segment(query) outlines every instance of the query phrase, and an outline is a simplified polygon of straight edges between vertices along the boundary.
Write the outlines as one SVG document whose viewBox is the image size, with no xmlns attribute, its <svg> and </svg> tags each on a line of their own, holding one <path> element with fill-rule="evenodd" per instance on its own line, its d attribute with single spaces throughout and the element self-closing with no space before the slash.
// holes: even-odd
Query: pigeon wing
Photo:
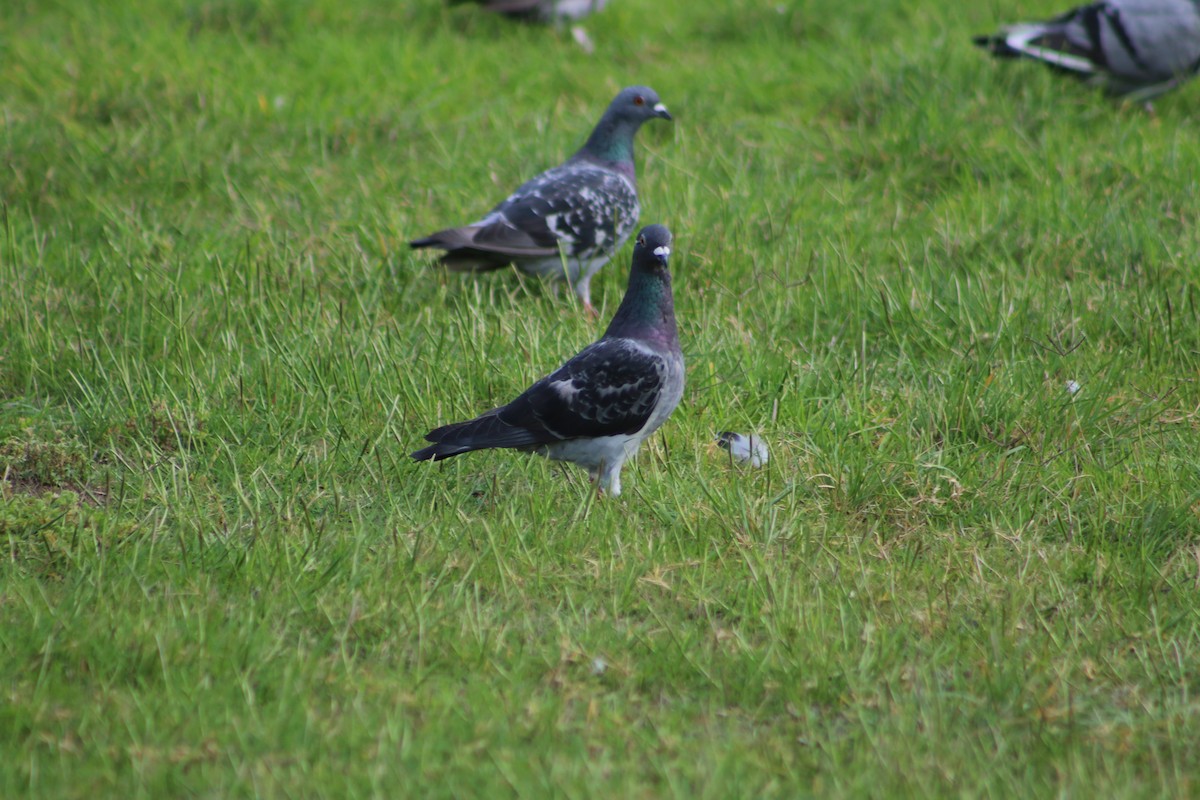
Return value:
<svg viewBox="0 0 1200 800">
<path fill-rule="evenodd" d="M 411 455 L 415 460 L 442 459 L 476 450 L 494 448 L 535 449 L 540 446 L 571 439 L 583 439 L 635 433 L 645 427 L 658 403 L 665 382 L 667 366 L 663 356 L 630 339 L 603 339 L 588 347 L 549 376 L 540 380 L 506 406 L 494 409 L 472 420 L 440 427 L 427 434 L 426 440 L 435 443 Z"/>
<path fill-rule="evenodd" d="M 561 440 L 633 434 L 645 427 L 660 399 L 666 378 L 667 366 L 664 357 L 640 344 L 629 339 L 603 339 L 584 350 L 551 375 L 539 381 L 514 401 L 497 412 L 500 419 L 507 425 L 535 433 L 542 444 Z"/>
<path fill-rule="evenodd" d="M 557 254 L 560 241 L 567 254 L 574 256 L 588 256 L 615 249 L 637 221 L 639 210 L 635 189 L 627 179 L 618 173 L 596 166 L 570 163 L 549 171 L 524 184 L 476 225 L 473 246 L 477 248 L 522 248 L 524 254 L 539 247 L 547 255 Z"/>
</svg>

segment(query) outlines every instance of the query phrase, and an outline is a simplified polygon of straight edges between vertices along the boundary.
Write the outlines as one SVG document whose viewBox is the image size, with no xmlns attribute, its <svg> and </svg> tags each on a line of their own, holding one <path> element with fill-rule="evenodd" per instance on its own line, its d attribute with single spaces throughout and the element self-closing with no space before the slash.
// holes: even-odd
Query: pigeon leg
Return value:
<svg viewBox="0 0 1200 800">
<path fill-rule="evenodd" d="M 585 312 L 593 319 L 598 318 L 598 312 L 592 304 L 590 298 L 590 282 L 591 276 L 582 271 L 581 276 L 575 282 L 572 288 L 584 307 Z"/>
<path fill-rule="evenodd" d="M 585 312 L 591 320 L 595 320 L 599 318 L 599 313 L 590 301 L 590 276 L 585 276 L 573 287 L 577 296 L 582 303 Z"/>
<path fill-rule="evenodd" d="M 623 457 L 615 460 L 613 464 L 604 463 L 600 466 L 598 483 L 600 487 L 600 493 L 603 494 L 605 490 L 613 497 L 618 497 L 621 493 L 620 474 L 624 459 Z"/>
</svg>

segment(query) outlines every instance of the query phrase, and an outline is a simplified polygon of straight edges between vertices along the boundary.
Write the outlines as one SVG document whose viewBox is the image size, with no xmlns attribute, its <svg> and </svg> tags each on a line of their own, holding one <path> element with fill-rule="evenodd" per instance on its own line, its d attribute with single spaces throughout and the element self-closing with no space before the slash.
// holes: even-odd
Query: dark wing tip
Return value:
<svg viewBox="0 0 1200 800">
<path fill-rule="evenodd" d="M 453 432 L 454 424 L 436 428 L 425 434 L 425 440 L 434 444 L 409 454 L 411 458 L 417 461 L 436 460 L 447 458 L 462 451 L 447 453 L 443 441 L 449 433 Z"/>
<path fill-rule="evenodd" d="M 993 55 L 1000 57 L 1015 57 L 1021 54 L 1009 46 L 1004 35 L 991 34 L 993 35 L 979 35 L 972 37 L 972 43 L 976 46 L 987 51 Z"/>
<path fill-rule="evenodd" d="M 475 230 L 470 226 L 455 228 L 449 228 L 437 231 L 424 237 L 410 241 L 410 246 L 415 249 L 426 247 L 434 247 L 446 250 L 452 250 L 470 245 L 472 236 Z"/>
<path fill-rule="evenodd" d="M 433 445 L 411 453 L 410 456 L 414 461 L 424 461 L 434 459 L 436 455 L 437 445 Z"/>
<path fill-rule="evenodd" d="M 409 455 L 414 461 L 442 461 L 469 451 L 474 448 L 466 447 L 457 447 L 452 445 L 448 447 L 442 443 L 437 443 L 414 452 Z"/>
</svg>

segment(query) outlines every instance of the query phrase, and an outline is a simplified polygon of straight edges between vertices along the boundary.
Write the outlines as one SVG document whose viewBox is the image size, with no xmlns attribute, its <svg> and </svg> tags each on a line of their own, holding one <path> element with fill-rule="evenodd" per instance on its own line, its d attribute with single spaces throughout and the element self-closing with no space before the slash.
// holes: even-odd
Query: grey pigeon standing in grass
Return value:
<svg viewBox="0 0 1200 800">
<path fill-rule="evenodd" d="M 513 263 L 525 272 L 568 281 L 590 314 L 595 312 L 590 300 L 590 279 L 624 243 L 635 228 L 640 211 L 636 186 L 633 143 L 635 135 L 643 123 L 654 118 L 672 119 L 656 92 L 642 85 L 623 89 L 608 107 L 583 147 L 564 163 L 528 181 L 476 223 L 442 230 L 410 243 L 413 248 L 436 247 L 446 251 L 439 261 L 452 271 L 490 271 Z"/>
<path fill-rule="evenodd" d="M 562 20 L 578 20 L 602 9 L 609 0 L 473 0 L 477 4 L 488 10 L 518 19 L 530 19 L 545 22 L 554 22 Z M 452 3 L 461 3 L 467 0 L 451 0 Z"/>
<path fill-rule="evenodd" d="M 1200 0 L 1106 0 L 1078 7 L 1049 21 L 1010 25 L 995 35 L 975 37 L 974 43 L 1001 58 L 1023 57 L 1039 61 L 1054 69 L 1103 87 L 1109 94 L 1137 102 L 1145 102 L 1175 87 L 1194 76 L 1200 67 Z"/>
<path fill-rule="evenodd" d="M 669 268 L 671 233 L 660 224 L 643 228 L 636 241 L 627 291 L 605 334 L 550 375 L 538 381 L 509 404 L 489 411 L 473 420 L 440 427 L 425 435 L 432 445 L 411 454 L 417 460 L 444 459 L 479 449 L 506 448 L 528 451 L 583 467 L 602 490 L 616 496 L 621 492 L 620 473 L 624 462 L 635 453 L 643 441 L 662 425 L 681 400 L 684 387 L 684 365 L 677 335 Z"/>
</svg>

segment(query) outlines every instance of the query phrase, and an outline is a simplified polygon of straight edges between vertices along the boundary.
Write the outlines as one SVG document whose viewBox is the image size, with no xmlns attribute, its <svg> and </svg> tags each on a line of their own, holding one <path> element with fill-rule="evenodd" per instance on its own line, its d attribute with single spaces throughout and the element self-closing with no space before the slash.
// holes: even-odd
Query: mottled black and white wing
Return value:
<svg viewBox="0 0 1200 800">
<path fill-rule="evenodd" d="M 635 434 L 647 425 L 660 399 L 666 379 L 667 365 L 665 358 L 632 339 L 602 339 L 586 348 L 548 377 L 541 379 L 508 405 L 490 411 L 473 420 L 440 427 L 425 437 L 435 444 L 413 454 L 414 459 L 444 458 L 475 450 L 493 448 L 534 448 L 567 440 Z"/>
<path fill-rule="evenodd" d="M 602 340 L 588 347 L 551 375 L 541 380 L 499 412 L 500 418 L 512 425 L 544 433 L 544 442 L 572 439 L 634 434 L 646 426 L 661 396 L 667 373 L 667 363 L 663 356 L 632 340 L 616 338 Z"/>
<path fill-rule="evenodd" d="M 636 192 L 629 180 L 619 173 L 591 165 L 567 164 L 542 174 L 523 185 L 478 223 L 479 229 L 473 240 L 476 247 L 512 239 L 512 231 L 519 231 L 529 242 L 556 252 L 560 242 L 565 252 L 574 257 L 591 257 L 614 250 L 637 221 L 639 210 Z"/>
</svg>

